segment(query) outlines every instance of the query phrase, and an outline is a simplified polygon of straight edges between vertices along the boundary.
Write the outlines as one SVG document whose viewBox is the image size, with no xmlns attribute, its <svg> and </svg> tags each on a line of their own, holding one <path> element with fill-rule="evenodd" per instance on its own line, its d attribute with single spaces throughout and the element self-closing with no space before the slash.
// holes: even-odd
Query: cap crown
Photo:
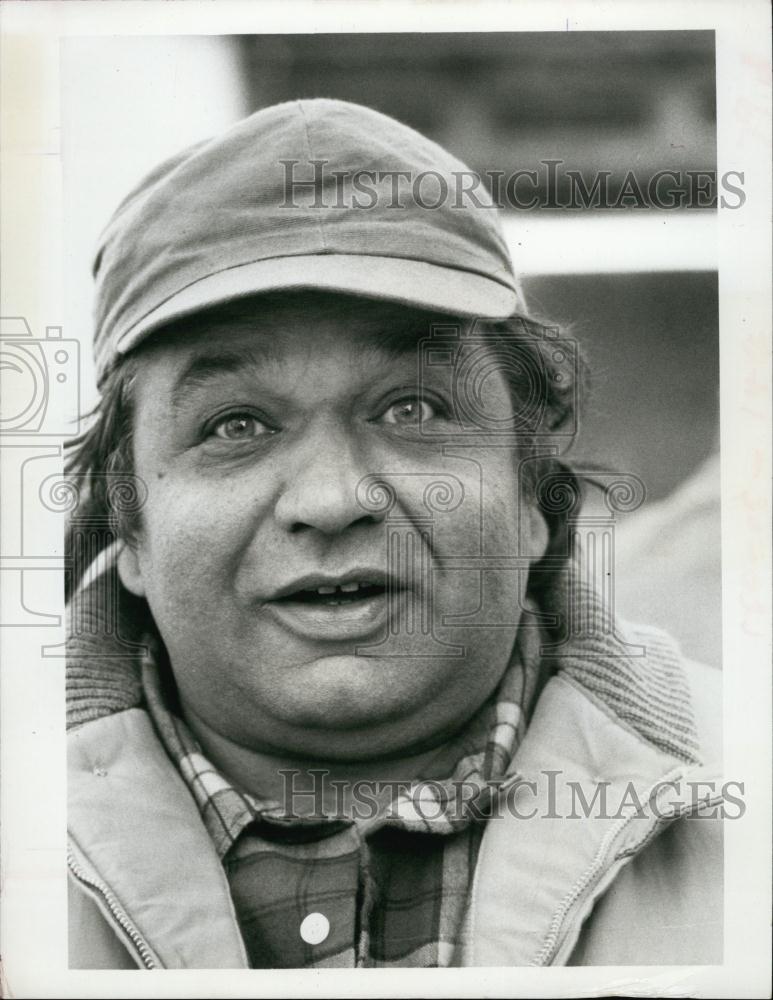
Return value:
<svg viewBox="0 0 773 1000">
<path fill-rule="evenodd" d="M 196 144 L 158 166 L 124 199 L 103 234 L 94 267 L 97 282 L 95 350 L 99 372 L 104 373 L 117 352 L 130 348 L 144 335 L 198 303 L 199 308 L 226 298 L 263 290 L 255 263 L 297 258 L 299 270 L 308 256 L 415 261 L 482 277 L 495 284 L 491 292 L 507 296 L 494 310 L 499 315 L 513 310 L 516 283 L 495 210 L 481 185 L 473 192 L 478 203 L 458 193 L 472 175 L 465 165 L 416 131 L 372 109 L 342 101 L 317 99 L 288 102 L 261 110 L 211 140 Z M 405 292 L 405 300 L 441 309 L 447 293 L 425 281 L 425 289 Z M 398 298 L 391 279 L 384 278 L 383 298 Z M 363 284 L 363 294 L 380 295 L 377 278 Z M 217 274 L 227 278 L 228 293 L 207 290 L 226 286 L 211 279 Z M 484 303 L 479 295 L 466 312 L 477 315 Z M 357 284 L 342 279 L 341 289 L 357 292 Z M 304 279 L 299 274 L 291 285 L 298 288 Z M 306 287 L 316 286 L 311 275 Z"/>
</svg>

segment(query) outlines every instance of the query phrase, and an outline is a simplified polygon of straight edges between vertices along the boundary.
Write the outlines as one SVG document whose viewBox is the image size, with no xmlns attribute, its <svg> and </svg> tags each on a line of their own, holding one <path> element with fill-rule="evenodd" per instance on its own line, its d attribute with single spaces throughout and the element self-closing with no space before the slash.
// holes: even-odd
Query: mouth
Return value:
<svg viewBox="0 0 773 1000">
<path fill-rule="evenodd" d="M 328 607 L 333 606 L 351 606 L 386 594 L 386 585 L 355 581 L 338 585 L 325 585 L 313 588 L 302 588 L 278 599 L 282 603 L 298 603 L 308 606 Z"/>
<path fill-rule="evenodd" d="M 281 589 L 263 607 L 288 630 L 305 639 L 328 641 L 341 641 L 368 638 L 384 628 L 387 624 L 391 599 L 405 589 L 395 580 L 382 573 L 355 571 L 338 577 L 305 577 Z"/>
</svg>

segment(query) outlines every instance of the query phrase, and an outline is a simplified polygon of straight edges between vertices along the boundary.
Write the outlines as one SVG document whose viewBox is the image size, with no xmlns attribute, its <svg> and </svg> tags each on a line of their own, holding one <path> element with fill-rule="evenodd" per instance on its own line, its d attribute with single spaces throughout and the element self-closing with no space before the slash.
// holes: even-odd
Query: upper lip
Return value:
<svg viewBox="0 0 773 1000">
<path fill-rule="evenodd" d="M 338 587 L 354 582 L 387 588 L 401 589 L 402 584 L 394 575 L 386 573 L 382 570 L 369 567 L 358 567 L 338 574 L 320 573 L 309 574 L 296 578 L 273 591 L 268 600 L 280 600 L 300 591 L 316 590 L 321 587 Z"/>
</svg>

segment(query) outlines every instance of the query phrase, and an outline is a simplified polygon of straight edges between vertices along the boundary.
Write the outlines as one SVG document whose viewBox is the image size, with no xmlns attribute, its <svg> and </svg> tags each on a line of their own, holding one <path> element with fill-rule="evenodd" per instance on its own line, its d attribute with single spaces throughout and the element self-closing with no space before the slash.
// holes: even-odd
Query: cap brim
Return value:
<svg viewBox="0 0 773 1000">
<path fill-rule="evenodd" d="M 209 275 L 179 291 L 146 315 L 120 338 L 115 349 L 120 355 L 130 351 L 155 330 L 173 321 L 214 306 L 246 296 L 283 290 L 321 290 L 362 296 L 371 299 L 391 301 L 414 307 L 456 315 L 489 319 L 503 319 L 513 314 L 519 304 L 515 290 L 506 284 L 473 272 L 405 258 L 336 254 L 313 254 L 256 261 Z M 508 273 L 504 279 L 514 280 Z"/>
</svg>

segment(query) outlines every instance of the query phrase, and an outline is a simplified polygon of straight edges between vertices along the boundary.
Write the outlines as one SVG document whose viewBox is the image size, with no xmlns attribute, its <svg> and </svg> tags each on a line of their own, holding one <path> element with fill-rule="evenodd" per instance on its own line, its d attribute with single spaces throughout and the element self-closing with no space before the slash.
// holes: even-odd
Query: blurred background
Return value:
<svg viewBox="0 0 773 1000">
<path fill-rule="evenodd" d="M 611 171 L 611 197 L 629 169 L 643 187 L 658 170 L 711 171 L 716 169 L 715 61 L 713 32 L 606 32 L 197 36 L 66 38 L 61 51 L 66 308 L 64 335 L 81 341 L 81 408 L 95 403 L 91 362 L 91 256 L 100 231 L 123 195 L 161 159 L 266 105 L 298 97 L 333 97 L 365 103 L 422 131 L 478 171 L 538 170 L 541 160 L 563 160 L 564 169 L 580 170 L 589 186 L 597 170 Z M 688 654 L 718 666 L 721 661 L 721 627 L 718 426 L 718 304 L 714 205 L 665 211 L 655 208 L 561 210 L 565 191 L 542 189 L 543 209 L 505 213 L 505 232 L 531 308 L 566 328 L 581 343 L 593 371 L 592 393 L 574 449 L 575 464 L 597 463 L 639 476 L 648 491 L 645 505 L 616 525 L 617 607 L 622 615 L 660 625 L 677 635 Z"/>
</svg>

